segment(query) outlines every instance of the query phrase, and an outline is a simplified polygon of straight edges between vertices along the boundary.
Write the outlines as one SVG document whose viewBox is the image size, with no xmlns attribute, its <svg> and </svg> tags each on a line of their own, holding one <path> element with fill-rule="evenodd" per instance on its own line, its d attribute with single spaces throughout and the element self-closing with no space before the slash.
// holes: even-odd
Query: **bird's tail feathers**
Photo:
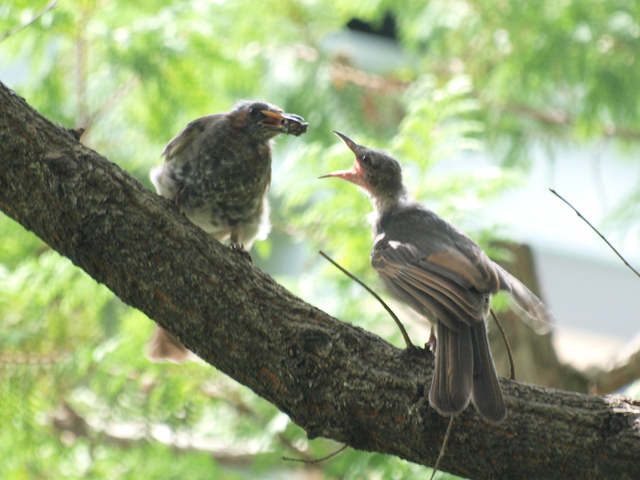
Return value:
<svg viewBox="0 0 640 480">
<path fill-rule="evenodd" d="M 472 329 L 472 337 L 474 360 L 474 370 L 472 396 L 472 400 L 478 411 L 490 422 L 496 424 L 502 422 L 506 416 L 507 410 L 505 402 L 495 369 L 489 346 L 487 335 L 486 325 L 484 321 L 477 323 Z"/>
<path fill-rule="evenodd" d="M 462 322 L 457 332 L 438 321 L 436 326 L 437 330 L 436 359 L 433 378 L 429 394 L 429 404 L 441 414 L 447 416 L 459 413 L 465 410 L 470 402 L 473 380 L 473 350 L 470 326 Z"/>
</svg>

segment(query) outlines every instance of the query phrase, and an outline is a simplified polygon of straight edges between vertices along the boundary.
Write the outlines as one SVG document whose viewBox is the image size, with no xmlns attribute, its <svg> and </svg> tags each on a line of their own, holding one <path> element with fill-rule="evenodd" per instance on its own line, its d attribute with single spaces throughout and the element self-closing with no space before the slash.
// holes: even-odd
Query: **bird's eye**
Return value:
<svg viewBox="0 0 640 480">
<path fill-rule="evenodd" d="M 250 108 L 248 113 L 249 113 L 250 116 L 254 117 L 259 113 L 258 109 L 251 107 L 253 108 Z"/>
<path fill-rule="evenodd" d="M 361 158 L 361 163 L 366 166 L 372 165 L 371 164 L 371 160 L 369 156 L 365 155 L 364 154 Z"/>
</svg>

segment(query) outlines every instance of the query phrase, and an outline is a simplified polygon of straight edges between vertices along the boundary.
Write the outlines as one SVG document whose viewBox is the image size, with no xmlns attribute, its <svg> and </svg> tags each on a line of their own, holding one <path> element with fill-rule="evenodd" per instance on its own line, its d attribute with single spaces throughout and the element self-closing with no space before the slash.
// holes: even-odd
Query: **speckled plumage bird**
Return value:
<svg viewBox="0 0 640 480">
<path fill-rule="evenodd" d="M 491 296 L 501 290 L 509 292 L 516 304 L 532 317 L 544 323 L 550 315 L 538 298 L 516 279 L 487 257 L 483 250 L 468 236 L 422 205 L 410 199 L 405 188 L 399 163 L 384 151 L 360 146 L 341 133 L 335 132 L 355 154 L 355 162 L 350 170 L 334 172 L 324 176 L 342 178 L 360 186 L 370 197 L 374 210 L 371 219 L 373 234 L 372 265 L 378 273 L 390 294 L 408 305 L 436 326 L 437 342 L 434 375 L 429 394 L 430 405 L 443 415 L 452 415 L 462 412 L 472 400 L 481 415 L 492 423 L 500 423 L 505 417 L 507 412 L 488 342 L 485 318 L 489 312 Z"/>
<path fill-rule="evenodd" d="M 237 104 L 231 112 L 204 116 L 191 122 L 167 144 L 163 152 L 165 163 L 151 171 L 150 177 L 159 194 L 172 201 L 189 220 L 219 241 L 229 240 L 232 248 L 245 252 L 249 250 L 256 239 L 265 239 L 270 230 L 268 196 L 271 179 L 271 140 L 281 133 L 299 136 L 307 131 L 308 126 L 300 116 L 285 113 L 278 107 L 267 103 L 243 101 Z M 150 360 L 181 362 L 189 359 L 193 354 L 167 332 L 159 327 L 149 345 L 147 355 Z"/>
</svg>

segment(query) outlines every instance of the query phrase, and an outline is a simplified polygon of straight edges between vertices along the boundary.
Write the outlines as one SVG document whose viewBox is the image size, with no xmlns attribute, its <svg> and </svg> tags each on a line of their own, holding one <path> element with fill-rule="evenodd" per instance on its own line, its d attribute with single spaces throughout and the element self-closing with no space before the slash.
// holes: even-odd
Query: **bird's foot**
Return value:
<svg viewBox="0 0 640 480">
<path fill-rule="evenodd" d="M 237 243 L 232 243 L 230 246 L 231 249 L 239 254 L 246 260 L 247 260 L 252 263 L 252 258 L 248 251 L 245 249 L 243 244 Z"/>
</svg>

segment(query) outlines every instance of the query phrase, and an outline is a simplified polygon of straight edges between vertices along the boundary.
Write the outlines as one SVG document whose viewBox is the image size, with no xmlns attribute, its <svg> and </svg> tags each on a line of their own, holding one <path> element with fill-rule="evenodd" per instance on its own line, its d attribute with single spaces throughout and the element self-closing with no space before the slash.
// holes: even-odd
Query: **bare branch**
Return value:
<svg viewBox="0 0 640 480">
<path fill-rule="evenodd" d="M 331 453 L 321 458 L 312 460 L 306 459 L 298 459 L 287 457 L 282 457 L 283 460 L 287 461 L 296 462 L 300 462 L 304 463 L 308 465 L 317 464 L 325 461 L 339 454 L 348 448 L 348 445 L 344 445 L 332 453 Z"/>
<path fill-rule="evenodd" d="M 516 380 L 515 373 L 515 362 L 510 344 L 507 337 L 506 333 L 500 321 L 494 311 L 490 308 L 490 312 L 500 332 L 503 339 L 508 356 L 509 360 L 510 368 L 510 380 Z"/>
<path fill-rule="evenodd" d="M 437 472 L 442 459 L 446 451 L 446 447 L 451 434 L 452 428 L 454 423 L 455 415 L 451 415 L 449 422 L 441 448 L 439 455 L 433 468 L 432 474 L 429 480 L 433 480 L 436 473 Z"/>
<path fill-rule="evenodd" d="M 626 266 L 630 269 L 640 278 L 640 274 L 635 270 L 613 246 L 591 223 L 574 207 L 554 190 L 550 188 L 550 191 L 564 202 L 584 221 L 600 236 L 615 253 L 623 262 Z"/>
<path fill-rule="evenodd" d="M 366 284 L 342 267 L 325 253 L 323 251 L 319 251 L 319 253 L 337 268 L 350 278 L 358 283 L 382 305 L 392 318 L 398 327 L 408 348 L 415 348 L 408 335 L 403 325 L 395 314 L 387 304 L 370 288 Z"/>
</svg>

